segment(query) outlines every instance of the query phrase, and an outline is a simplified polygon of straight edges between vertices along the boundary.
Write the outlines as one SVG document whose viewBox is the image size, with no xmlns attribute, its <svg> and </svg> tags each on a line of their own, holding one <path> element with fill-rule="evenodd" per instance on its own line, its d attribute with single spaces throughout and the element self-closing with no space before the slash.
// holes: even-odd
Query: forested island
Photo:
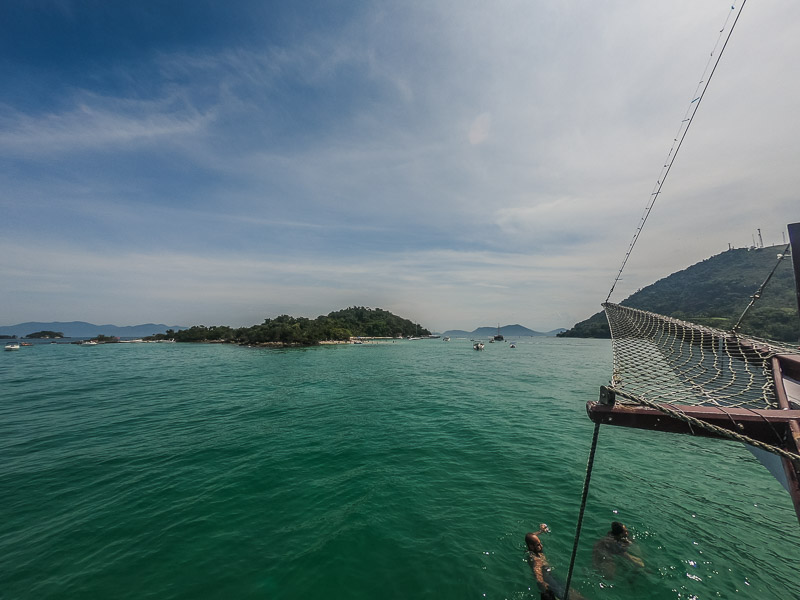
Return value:
<svg viewBox="0 0 800 600">
<path fill-rule="evenodd" d="M 430 335 L 430 331 L 407 319 L 402 318 L 379 308 L 351 307 L 312 319 L 282 315 L 273 319 L 267 319 L 261 324 L 250 327 L 232 328 L 228 326 L 212 326 L 196 325 L 180 331 L 168 330 L 164 333 L 151 336 L 145 339 L 158 341 L 171 339 L 177 342 L 220 342 L 253 345 L 307 346 L 319 344 L 324 341 L 346 341 L 353 337 L 382 337 L 389 338 L 424 335 Z"/>
<path fill-rule="evenodd" d="M 60 339 L 64 337 L 64 335 L 62 332 L 52 331 L 43 330 L 38 332 L 32 333 L 25 336 L 25 338 L 32 339 Z"/>
<path fill-rule="evenodd" d="M 619 304 L 725 330 L 733 327 L 760 286 L 765 280 L 776 263 L 778 254 L 784 250 L 784 245 L 756 249 L 733 249 L 711 257 L 663 279 L 632 294 Z M 741 327 L 741 334 L 787 342 L 797 342 L 800 337 L 800 324 L 791 259 L 787 257 L 782 260 L 762 295 L 748 313 Z M 610 338 L 610 333 L 605 313 L 599 312 L 588 319 L 578 323 L 571 329 L 558 335 L 562 337 L 585 337 Z"/>
</svg>

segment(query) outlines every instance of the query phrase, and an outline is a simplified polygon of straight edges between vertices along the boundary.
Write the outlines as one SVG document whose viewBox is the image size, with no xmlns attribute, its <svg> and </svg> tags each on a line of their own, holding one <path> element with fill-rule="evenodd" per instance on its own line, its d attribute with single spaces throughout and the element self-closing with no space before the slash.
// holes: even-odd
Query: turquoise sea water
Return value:
<svg viewBox="0 0 800 600">
<path fill-rule="evenodd" d="M 593 426 L 585 414 L 585 401 L 595 399 L 611 371 L 610 341 L 526 338 L 513 349 L 501 342 L 476 353 L 468 340 L 428 340 L 277 351 L 221 345 L 125 344 L 88 347 L 43 344 L 0 354 L 0 596 L 4 598 L 192 598 L 539 598 L 523 550 L 524 534 L 546 521 L 553 532 L 542 538 L 556 577 L 566 577 Z M 602 427 L 573 585 L 589 599 L 680 598 L 800 599 L 798 525 L 787 494 L 745 449 L 733 443 Z M 646 570 L 620 568 L 614 580 L 603 580 L 591 567 L 591 546 L 615 519 L 628 524 Z"/>
</svg>

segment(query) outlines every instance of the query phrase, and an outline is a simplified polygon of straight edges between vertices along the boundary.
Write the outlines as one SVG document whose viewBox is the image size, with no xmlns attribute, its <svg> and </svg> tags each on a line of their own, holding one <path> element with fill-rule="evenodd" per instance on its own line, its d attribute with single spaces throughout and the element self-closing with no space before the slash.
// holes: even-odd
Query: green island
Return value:
<svg viewBox="0 0 800 600">
<path fill-rule="evenodd" d="M 30 339 L 60 339 L 64 337 L 62 332 L 49 331 L 45 330 L 26 335 L 25 338 Z"/>
<path fill-rule="evenodd" d="M 778 254 L 783 252 L 785 246 L 772 246 L 758 249 L 732 249 L 711 257 L 641 289 L 624 300 L 620 304 L 724 330 L 733 328 L 750 301 L 776 264 Z M 779 264 L 772 278 L 741 324 L 741 334 L 786 342 L 797 342 L 800 337 L 800 323 L 791 258 L 786 256 Z M 605 315 L 602 311 L 579 323 L 557 337 L 581 337 L 610 338 L 610 332 Z"/>
<path fill-rule="evenodd" d="M 261 324 L 250 327 L 232 328 L 228 326 L 212 326 L 196 325 L 180 331 L 170 330 L 144 339 L 153 341 L 172 340 L 179 342 L 234 343 L 242 345 L 267 346 L 307 346 L 316 345 L 328 341 L 347 341 L 354 337 L 391 338 L 418 335 L 430 335 L 430 331 L 407 319 L 402 318 L 379 308 L 351 307 L 312 319 L 282 315 L 272 319 L 267 319 Z"/>
</svg>

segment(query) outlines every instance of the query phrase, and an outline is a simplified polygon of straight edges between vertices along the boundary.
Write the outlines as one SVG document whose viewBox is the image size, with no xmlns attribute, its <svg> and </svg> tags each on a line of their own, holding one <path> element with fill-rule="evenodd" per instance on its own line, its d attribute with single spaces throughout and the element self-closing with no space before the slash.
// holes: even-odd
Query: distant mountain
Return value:
<svg viewBox="0 0 800 600">
<path fill-rule="evenodd" d="M 566 330 L 562 328 L 545 333 L 536 331 L 520 325 L 516 324 L 514 325 L 507 325 L 500 328 L 500 333 L 505 337 L 550 336 L 554 336 L 561 332 Z M 470 332 L 462 330 L 449 330 L 441 334 L 442 336 L 457 337 L 470 337 L 487 338 L 496 335 L 498 330 L 497 327 L 481 327 Z"/>
<path fill-rule="evenodd" d="M 733 249 L 711 257 L 643 288 L 624 300 L 619 304 L 721 329 L 731 329 L 747 306 L 752 296 L 767 277 L 777 261 L 777 254 L 783 251 L 784 246 L 773 246 L 760 249 Z M 741 327 L 742 334 L 795 343 L 800 337 L 800 326 L 791 259 L 782 260 L 762 295 L 748 313 Z M 604 312 L 599 312 L 560 335 L 564 337 L 611 337 Z"/>
<path fill-rule="evenodd" d="M 85 322 L 75 321 L 71 322 L 29 322 L 8 326 L 0 326 L 0 335 L 14 335 L 21 337 L 44 330 L 55 331 L 63 333 L 65 337 L 93 337 L 101 334 L 116 337 L 130 337 L 137 338 L 166 332 L 169 328 L 178 331 L 186 328 L 181 326 L 169 326 L 162 324 L 155 324 L 151 323 L 131 326 L 97 325 Z"/>
<path fill-rule="evenodd" d="M 472 337 L 473 334 L 464 330 L 448 330 L 441 334 L 441 336 L 453 337 L 458 338 L 468 337 Z"/>
</svg>

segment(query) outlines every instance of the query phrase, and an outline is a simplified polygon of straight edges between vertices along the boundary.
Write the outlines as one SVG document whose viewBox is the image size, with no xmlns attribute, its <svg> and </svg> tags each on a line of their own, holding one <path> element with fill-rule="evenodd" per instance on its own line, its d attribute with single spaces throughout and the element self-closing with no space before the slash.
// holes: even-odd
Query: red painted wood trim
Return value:
<svg viewBox="0 0 800 600">
<path fill-rule="evenodd" d="M 773 380 L 775 387 L 776 397 L 782 412 L 795 412 L 789 410 L 790 406 L 783 382 L 783 373 L 782 366 L 788 363 L 777 357 L 772 357 L 772 364 Z M 800 470 L 787 459 L 782 458 L 783 467 L 789 487 L 789 492 L 796 510 L 798 520 L 800 520 Z M 788 421 L 788 433 L 784 448 L 790 452 L 797 453 L 800 446 L 800 424 L 797 419 Z"/>
</svg>

